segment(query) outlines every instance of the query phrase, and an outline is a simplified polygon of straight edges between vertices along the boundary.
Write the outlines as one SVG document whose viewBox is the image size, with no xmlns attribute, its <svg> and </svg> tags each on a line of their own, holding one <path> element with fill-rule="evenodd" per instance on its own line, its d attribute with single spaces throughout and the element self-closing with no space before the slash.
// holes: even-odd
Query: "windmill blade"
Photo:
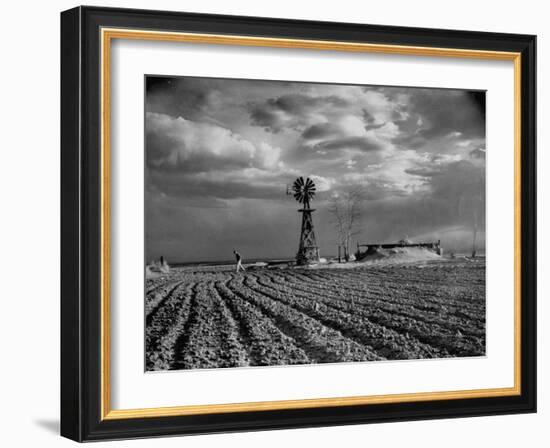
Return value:
<svg viewBox="0 0 550 448">
<path fill-rule="evenodd" d="M 299 192 L 303 192 L 305 188 L 305 185 L 303 177 L 300 177 L 296 179 L 293 186 L 294 191 Z"/>
<path fill-rule="evenodd" d="M 316 189 L 315 183 L 308 176 L 304 181 L 304 177 L 300 176 L 294 182 L 292 186 L 292 190 L 294 191 L 293 196 L 299 203 L 303 203 L 309 205 L 309 200 L 315 195 Z"/>
</svg>

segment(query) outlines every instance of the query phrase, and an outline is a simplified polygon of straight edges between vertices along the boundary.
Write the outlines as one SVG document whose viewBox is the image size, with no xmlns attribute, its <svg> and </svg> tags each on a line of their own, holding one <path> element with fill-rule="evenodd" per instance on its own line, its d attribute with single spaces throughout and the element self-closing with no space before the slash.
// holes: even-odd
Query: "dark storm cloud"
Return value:
<svg viewBox="0 0 550 448">
<path fill-rule="evenodd" d="M 365 123 L 365 128 L 368 132 L 368 130 L 377 129 L 381 128 L 386 123 L 376 123 L 376 119 L 368 110 L 364 109 L 362 111 L 362 116 Z M 392 118 L 396 120 L 399 120 L 401 116 L 400 115 L 397 111 L 393 111 Z"/>
<path fill-rule="evenodd" d="M 471 150 L 469 154 L 474 159 L 485 159 L 485 154 L 486 152 L 484 148 L 476 148 L 472 150 Z"/>
<path fill-rule="evenodd" d="M 363 188 L 365 198 L 361 240 L 393 241 L 406 236 L 413 238 L 446 238 L 458 247 L 465 244 L 472 225 L 472 216 L 483 216 L 485 171 L 485 93 L 437 89 L 422 89 L 199 78 L 147 77 L 146 82 L 146 217 L 148 258 L 164 254 L 179 261 L 222 258 L 236 246 L 245 248 L 245 257 L 294 256 L 299 218 L 293 198 L 284 192 L 297 176 L 310 176 L 317 184 L 315 223 L 322 254 L 334 245 L 334 234 L 328 210 L 328 201 L 333 195 L 350 188 Z"/>
<path fill-rule="evenodd" d="M 474 215 L 483 223 L 485 219 L 485 166 L 474 159 L 469 160 L 461 160 L 447 163 L 429 162 L 426 166 L 407 170 L 410 174 L 422 177 L 430 188 L 430 194 L 424 196 L 423 200 L 431 209 L 430 216 L 437 210 L 437 218 L 441 226 L 450 226 L 459 224 L 470 226 Z"/>
<path fill-rule="evenodd" d="M 188 119 L 194 119 L 202 116 L 216 95 L 217 89 L 217 81 L 206 78 L 177 78 L 155 77 L 146 77 L 146 83 L 147 94 L 146 105 L 146 111 L 151 112 L 164 113 L 176 117 L 182 117 Z"/>
<path fill-rule="evenodd" d="M 259 126 L 265 128 L 266 131 L 270 131 L 276 133 L 282 130 L 285 123 L 285 119 L 275 111 L 268 108 L 257 106 L 250 106 L 250 112 L 251 120 L 254 125 Z"/>
<path fill-rule="evenodd" d="M 348 138 L 343 138 L 328 140 L 322 142 L 316 145 L 316 148 L 327 150 L 356 149 L 362 151 L 372 151 L 379 150 L 383 147 L 381 144 L 366 137 L 346 137 Z"/>
<path fill-rule="evenodd" d="M 310 112 L 325 106 L 329 106 L 344 107 L 348 105 L 347 101 L 335 95 L 325 96 L 315 96 L 300 94 L 287 94 L 274 98 L 268 99 L 265 104 L 269 107 L 275 110 L 279 110 L 291 115 L 299 115 Z"/>
<path fill-rule="evenodd" d="M 485 92 L 474 92 L 437 89 L 433 90 L 427 89 L 405 89 L 410 105 L 404 118 L 395 120 L 402 133 L 395 141 L 411 148 L 418 148 L 430 140 L 454 134 L 465 139 L 485 139 Z M 396 97 L 399 93 L 393 92 L 389 94 L 390 99 Z"/>
<path fill-rule="evenodd" d="M 316 96 L 301 94 L 287 94 L 274 98 L 270 98 L 262 102 L 253 102 L 248 105 L 252 124 L 263 128 L 274 133 L 279 132 L 285 128 L 300 129 L 307 125 L 311 118 L 311 114 L 327 108 L 331 109 L 336 108 L 340 109 L 349 105 L 348 101 L 335 95 L 323 96 Z"/>
<path fill-rule="evenodd" d="M 430 168 L 432 167 L 418 167 L 416 168 L 409 168 L 404 170 L 406 173 L 417 176 L 424 177 L 433 177 L 441 173 L 441 170 Z"/>
<path fill-rule="evenodd" d="M 447 165 L 439 171 L 431 175 L 432 196 L 436 199 L 452 202 L 454 199 L 458 201 L 470 200 L 473 196 L 477 195 L 484 194 L 485 190 L 484 182 L 485 180 L 485 171 L 484 167 L 477 166 L 468 161 L 462 160 Z"/>
<path fill-rule="evenodd" d="M 369 179 L 365 185 L 359 189 L 363 198 L 367 201 L 371 201 L 375 203 L 381 201 L 403 197 L 407 197 L 408 193 L 405 189 L 401 188 L 395 183 L 390 181 L 378 179 Z M 352 180 L 343 179 L 342 191 L 351 190 L 357 190 L 357 183 Z"/>
<path fill-rule="evenodd" d="M 264 179 L 229 178 L 221 172 L 214 172 L 212 176 L 206 177 L 198 175 L 192 175 L 168 174 L 165 172 L 159 172 L 152 170 L 150 172 L 150 178 L 161 190 L 167 197 L 189 199 L 203 198 L 208 200 L 215 199 L 240 199 L 244 198 L 265 199 L 282 200 L 284 191 L 284 185 Z M 288 177 L 287 181 L 293 180 L 293 177 Z"/>
<path fill-rule="evenodd" d="M 321 139 L 329 136 L 339 134 L 339 128 L 335 124 L 331 123 L 323 123 L 321 124 L 317 124 L 310 126 L 303 131 L 302 136 L 305 140 L 312 140 Z"/>
</svg>

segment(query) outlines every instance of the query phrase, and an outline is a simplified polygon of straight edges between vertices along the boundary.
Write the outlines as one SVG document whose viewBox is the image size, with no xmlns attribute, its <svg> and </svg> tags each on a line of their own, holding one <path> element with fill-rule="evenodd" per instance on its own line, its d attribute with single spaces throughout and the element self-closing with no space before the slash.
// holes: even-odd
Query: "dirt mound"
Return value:
<svg viewBox="0 0 550 448">
<path fill-rule="evenodd" d="M 146 278 L 154 278 L 166 274 L 170 274 L 170 267 L 166 261 L 164 260 L 162 263 L 158 261 L 150 263 L 146 267 Z"/>
<path fill-rule="evenodd" d="M 371 253 L 367 255 L 360 261 L 357 263 L 371 263 L 375 262 L 387 264 L 394 263 L 399 263 L 424 261 L 441 259 L 441 256 L 428 249 L 419 247 L 395 247 L 397 248 L 387 249 L 380 248 L 376 249 Z"/>
<path fill-rule="evenodd" d="M 350 269 L 359 268 L 366 265 L 386 265 L 410 263 L 426 262 L 430 261 L 443 260 L 443 257 L 426 248 L 416 247 L 396 247 L 398 248 L 387 249 L 379 248 L 370 250 L 369 253 L 359 260 L 345 263 L 339 263 L 335 259 L 325 264 L 320 263 L 307 267 L 310 269 Z"/>
</svg>

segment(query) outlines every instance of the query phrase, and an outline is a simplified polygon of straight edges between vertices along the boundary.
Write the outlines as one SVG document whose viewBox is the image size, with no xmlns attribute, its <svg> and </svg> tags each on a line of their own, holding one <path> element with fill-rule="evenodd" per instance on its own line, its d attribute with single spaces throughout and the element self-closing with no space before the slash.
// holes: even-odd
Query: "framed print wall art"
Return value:
<svg viewBox="0 0 550 448">
<path fill-rule="evenodd" d="M 61 14 L 62 325 L 61 433 L 78 441 L 536 412 L 535 68 L 535 36 L 134 10 L 80 7 Z"/>
</svg>

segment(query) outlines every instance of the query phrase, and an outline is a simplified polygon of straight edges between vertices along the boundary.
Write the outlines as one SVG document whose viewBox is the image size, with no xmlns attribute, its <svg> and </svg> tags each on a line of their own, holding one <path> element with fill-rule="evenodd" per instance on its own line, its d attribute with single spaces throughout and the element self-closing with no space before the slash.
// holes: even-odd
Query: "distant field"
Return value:
<svg viewBox="0 0 550 448">
<path fill-rule="evenodd" d="M 228 268 L 177 269 L 164 276 L 147 280 L 145 305 L 146 323 L 146 370 L 163 370 L 279 365 L 451 357 L 481 356 L 485 354 L 485 262 L 461 259 L 377 266 L 373 265 L 348 269 L 259 269 L 237 274 Z"/>
</svg>

